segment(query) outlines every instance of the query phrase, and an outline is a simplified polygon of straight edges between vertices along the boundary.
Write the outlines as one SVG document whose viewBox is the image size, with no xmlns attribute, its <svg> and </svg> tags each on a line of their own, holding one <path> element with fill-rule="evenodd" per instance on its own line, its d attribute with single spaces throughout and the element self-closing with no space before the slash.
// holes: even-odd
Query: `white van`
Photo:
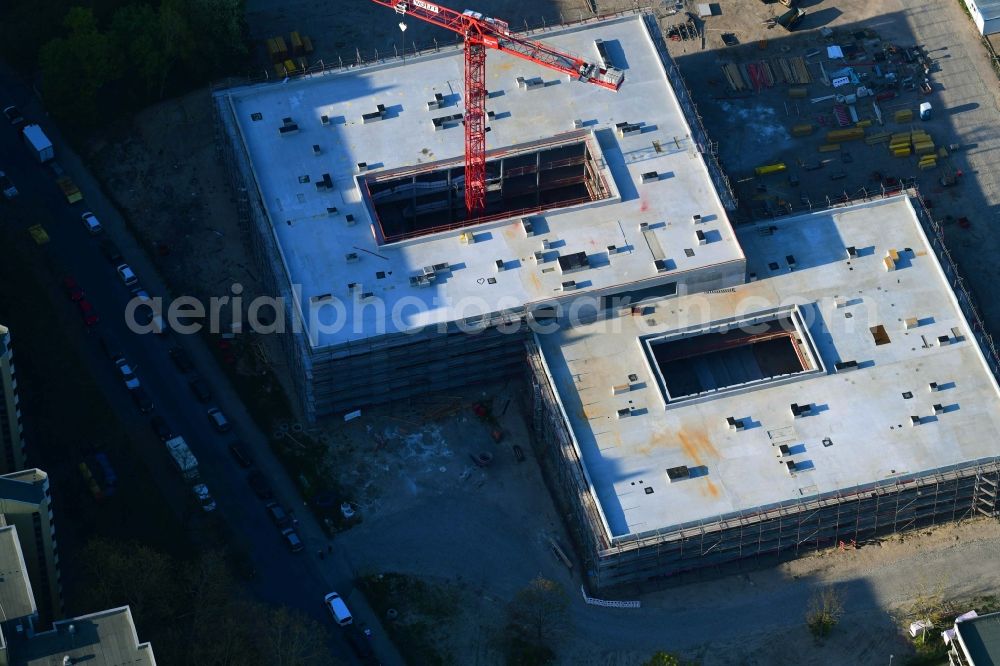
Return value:
<svg viewBox="0 0 1000 666">
<path fill-rule="evenodd" d="M 332 592 L 324 596 L 324 601 L 336 623 L 341 626 L 346 626 L 352 624 L 353 618 L 346 605 L 338 593 Z"/>
</svg>

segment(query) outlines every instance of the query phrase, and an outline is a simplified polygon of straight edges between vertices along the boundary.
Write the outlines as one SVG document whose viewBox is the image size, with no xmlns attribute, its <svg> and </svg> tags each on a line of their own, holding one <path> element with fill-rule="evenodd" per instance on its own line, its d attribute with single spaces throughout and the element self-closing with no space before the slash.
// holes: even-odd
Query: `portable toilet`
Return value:
<svg viewBox="0 0 1000 666">
<path fill-rule="evenodd" d="M 920 119 L 925 121 L 930 119 L 932 114 L 932 106 L 929 102 L 925 102 L 920 104 L 919 111 Z"/>
</svg>

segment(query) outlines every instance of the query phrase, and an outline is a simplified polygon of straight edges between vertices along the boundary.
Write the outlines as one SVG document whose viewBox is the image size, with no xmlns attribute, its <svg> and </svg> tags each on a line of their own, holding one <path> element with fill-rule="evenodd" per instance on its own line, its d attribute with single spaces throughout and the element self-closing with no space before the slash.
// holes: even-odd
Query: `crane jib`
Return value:
<svg viewBox="0 0 1000 666">
<path fill-rule="evenodd" d="M 414 7 L 415 6 L 425 10 L 436 14 L 440 13 L 440 9 L 437 5 L 421 0 L 413 0 Z"/>
</svg>

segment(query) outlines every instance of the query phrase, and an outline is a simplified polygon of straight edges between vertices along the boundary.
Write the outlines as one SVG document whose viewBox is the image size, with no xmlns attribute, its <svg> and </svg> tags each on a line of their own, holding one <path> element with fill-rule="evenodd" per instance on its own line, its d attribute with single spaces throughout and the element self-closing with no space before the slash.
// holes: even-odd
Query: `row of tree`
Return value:
<svg viewBox="0 0 1000 666">
<path fill-rule="evenodd" d="M 339 663 L 331 657 L 327 644 L 328 629 L 301 613 L 252 601 L 235 583 L 222 556 L 217 552 L 207 552 L 192 562 L 182 561 L 142 545 L 97 538 L 87 545 L 82 555 L 88 580 L 79 603 L 86 610 L 93 611 L 129 604 L 142 641 L 151 641 L 158 663 L 184 665 L 299 666 L 328 666 Z"/>
<path fill-rule="evenodd" d="M 82 6 L 68 4 L 68 0 L 48 0 L 42 4 L 32 0 L 11 0 L 8 8 L 0 10 L 0 47 L 4 57 L 27 73 L 40 72 L 41 89 L 49 112 L 73 129 L 89 129 L 101 124 L 101 118 L 116 118 L 166 96 L 187 90 L 229 71 L 238 70 L 248 54 L 242 0 L 162 0 L 153 3 L 131 0 L 106 0 Z"/>
</svg>

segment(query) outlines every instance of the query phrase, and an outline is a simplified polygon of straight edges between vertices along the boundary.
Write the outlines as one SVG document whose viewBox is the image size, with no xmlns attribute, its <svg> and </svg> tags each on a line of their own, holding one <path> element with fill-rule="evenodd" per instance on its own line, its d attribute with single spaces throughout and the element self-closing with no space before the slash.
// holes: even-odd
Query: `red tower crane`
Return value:
<svg viewBox="0 0 1000 666">
<path fill-rule="evenodd" d="M 482 213 L 486 205 L 486 103 L 487 92 L 485 77 L 486 47 L 499 50 L 602 87 L 617 91 L 625 77 L 620 70 L 587 62 L 579 57 L 556 49 L 541 42 L 520 38 L 511 33 L 507 23 L 469 10 L 460 12 L 423 0 L 372 0 L 378 4 L 394 9 L 398 14 L 412 16 L 462 35 L 464 39 L 465 69 L 465 204 L 470 219 Z"/>
</svg>

